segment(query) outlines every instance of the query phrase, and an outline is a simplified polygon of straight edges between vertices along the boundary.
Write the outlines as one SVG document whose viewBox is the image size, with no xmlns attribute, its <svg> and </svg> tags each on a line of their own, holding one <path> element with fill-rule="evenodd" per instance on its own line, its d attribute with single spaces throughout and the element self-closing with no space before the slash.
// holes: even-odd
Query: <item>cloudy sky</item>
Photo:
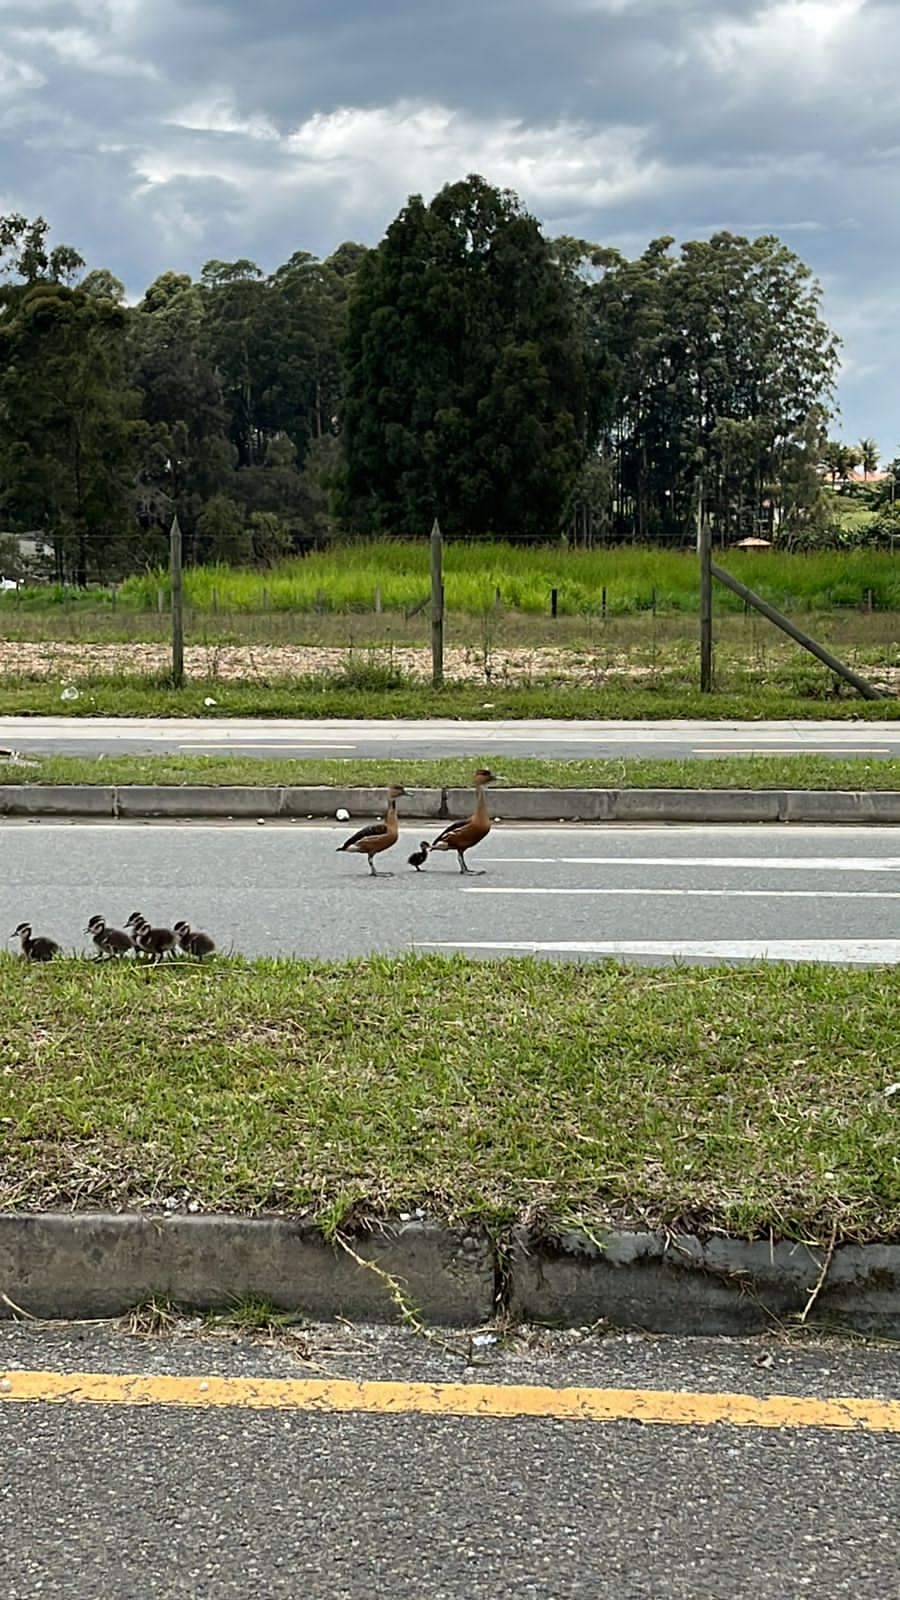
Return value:
<svg viewBox="0 0 900 1600">
<path fill-rule="evenodd" d="M 743 233 L 775 232 L 812 266 L 826 288 L 825 313 L 844 341 L 840 434 L 850 439 L 872 434 L 890 456 L 900 449 L 900 93 L 900 3 L 889 0 L 315 0 L 0 0 L 0 209 L 47 216 L 54 236 L 78 247 L 91 266 L 109 266 L 135 295 L 168 266 L 196 273 L 207 259 L 248 256 L 269 271 L 299 248 L 325 255 L 345 238 L 375 243 L 411 191 L 426 194 L 472 171 L 517 191 L 549 232 L 570 232 L 637 254 L 653 236 L 700 237 L 722 227 Z"/>
</svg>

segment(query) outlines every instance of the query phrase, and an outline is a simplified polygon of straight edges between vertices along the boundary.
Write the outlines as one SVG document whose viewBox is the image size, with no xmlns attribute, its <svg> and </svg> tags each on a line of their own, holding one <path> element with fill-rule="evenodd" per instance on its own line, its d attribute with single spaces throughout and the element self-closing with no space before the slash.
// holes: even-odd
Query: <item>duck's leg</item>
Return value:
<svg viewBox="0 0 900 1600">
<path fill-rule="evenodd" d="M 460 872 L 467 875 L 483 875 L 483 869 L 476 870 L 469 868 L 465 860 L 463 851 L 457 851 L 458 856 Z"/>
</svg>

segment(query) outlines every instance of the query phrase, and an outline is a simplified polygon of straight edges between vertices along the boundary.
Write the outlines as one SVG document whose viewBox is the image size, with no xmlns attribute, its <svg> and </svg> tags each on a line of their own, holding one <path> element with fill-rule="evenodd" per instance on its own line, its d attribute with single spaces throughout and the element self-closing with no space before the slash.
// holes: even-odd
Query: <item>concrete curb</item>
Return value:
<svg viewBox="0 0 900 1600">
<path fill-rule="evenodd" d="M 17 1307 L 44 1319 L 114 1317 L 155 1297 L 194 1309 L 227 1309 L 250 1295 L 319 1320 L 342 1316 L 358 1321 L 389 1322 L 399 1315 L 384 1278 L 359 1266 L 346 1251 L 327 1245 L 315 1225 L 274 1217 L 46 1213 L 0 1215 L 0 1288 Z M 395 1222 L 353 1241 L 357 1254 L 403 1282 L 414 1304 L 428 1321 L 447 1326 L 477 1324 L 492 1317 L 494 1300 L 494 1261 L 487 1235 L 478 1228 L 455 1230 L 417 1221 Z M 10 1315 L 9 1306 L 0 1301 L 0 1318 Z"/>
<path fill-rule="evenodd" d="M 491 794 L 492 813 L 502 821 L 644 823 L 688 822 L 734 824 L 747 823 L 900 824 L 900 791 L 639 789 L 501 789 Z M 383 788 L 0 785 L 0 815 L 38 818 L 155 819 L 266 820 L 333 817 L 337 809 L 346 808 L 352 818 L 380 815 L 384 805 Z M 466 815 L 471 806 L 471 790 L 412 788 L 403 804 L 402 818 L 437 820 Z"/>
<path fill-rule="evenodd" d="M 686 1335 L 752 1335 L 776 1324 L 789 1325 L 801 1316 L 821 1278 L 811 1317 L 814 1324 L 830 1323 L 869 1336 L 896 1337 L 900 1330 L 900 1245 L 842 1246 L 835 1251 L 823 1276 L 826 1250 L 801 1244 L 714 1238 L 705 1243 L 694 1236 L 611 1232 L 594 1240 L 574 1231 L 551 1243 L 534 1241 L 523 1228 L 515 1230 L 511 1262 L 509 1310 L 515 1320 L 584 1325 L 606 1317 L 613 1325 L 638 1326 L 653 1332 Z"/>
<path fill-rule="evenodd" d="M 392 1221 L 354 1238 L 353 1250 L 396 1279 L 428 1323 L 471 1327 L 508 1314 L 514 1320 L 575 1327 L 599 1321 L 677 1335 L 750 1335 L 797 1321 L 814 1295 L 811 1320 L 870 1336 L 900 1338 L 900 1245 L 841 1246 L 828 1259 L 825 1250 L 808 1245 L 613 1231 L 594 1239 L 573 1231 L 551 1241 L 518 1227 L 510 1239 L 497 1245 L 476 1225 L 458 1230 L 427 1221 Z M 326 1244 L 314 1225 L 281 1217 L 9 1213 L 0 1218 L 0 1318 L 15 1314 L 14 1308 L 44 1319 L 114 1317 L 157 1297 L 188 1310 L 226 1309 L 251 1295 L 320 1321 L 339 1316 L 382 1323 L 396 1321 L 400 1312 L 383 1277 L 362 1267 L 340 1247 Z"/>
</svg>

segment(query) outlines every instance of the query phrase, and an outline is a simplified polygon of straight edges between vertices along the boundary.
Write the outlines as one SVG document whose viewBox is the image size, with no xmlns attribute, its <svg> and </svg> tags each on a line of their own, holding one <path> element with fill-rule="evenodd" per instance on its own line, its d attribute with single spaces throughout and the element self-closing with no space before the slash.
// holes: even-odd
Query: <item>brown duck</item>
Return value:
<svg viewBox="0 0 900 1600">
<path fill-rule="evenodd" d="M 472 873 L 465 860 L 466 852 L 481 842 L 489 834 L 491 825 L 485 791 L 487 785 L 497 780 L 487 767 L 476 770 L 473 778 L 476 795 L 476 804 L 473 814 L 465 821 L 452 823 L 440 833 L 430 846 L 430 851 L 456 851 L 461 873 Z"/>
<path fill-rule="evenodd" d="M 367 857 L 370 875 L 393 875 L 389 873 L 378 874 L 374 862 L 374 856 L 393 847 L 398 840 L 398 825 L 396 809 L 397 799 L 406 794 L 404 786 L 392 783 L 388 790 L 388 805 L 383 821 L 363 827 L 337 848 L 337 852 L 361 853 Z"/>
</svg>

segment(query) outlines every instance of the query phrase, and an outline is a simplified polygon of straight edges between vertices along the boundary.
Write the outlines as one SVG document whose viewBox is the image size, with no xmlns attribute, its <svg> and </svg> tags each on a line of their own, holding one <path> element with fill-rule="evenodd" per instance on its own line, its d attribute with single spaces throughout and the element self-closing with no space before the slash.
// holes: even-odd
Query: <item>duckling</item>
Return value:
<svg viewBox="0 0 900 1600">
<path fill-rule="evenodd" d="M 142 953 L 153 956 L 158 960 L 174 953 L 176 946 L 176 937 L 173 930 L 161 927 L 152 927 L 141 912 L 133 912 L 126 921 L 126 928 L 133 928 L 133 938 L 136 949 Z"/>
<path fill-rule="evenodd" d="M 181 949 L 199 960 L 214 952 L 216 948 L 215 942 L 209 934 L 199 930 L 194 930 L 184 919 L 174 923 L 173 929 Z"/>
<path fill-rule="evenodd" d="M 398 827 L 396 808 L 397 799 L 407 793 L 403 785 L 393 784 L 388 788 L 388 805 L 383 821 L 363 827 L 337 848 L 338 852 L 363 853 L 367 858 L 370 874 L 378 876 L 374 863 L 374 856 L 393 847 L 397 843 Z M 390 876 L 391 872 L 380 875 Z"/>
<path fill-rule="evenodd" d="M 412 852 L 408 858 L 408 863 L 413 866 L 416 872 L 420 872 L 422 867 L 425 863 L 431 847 L 428 842 L 423 840 L 420 845 L 419 849 Z"/>
<path fill-rule="evenodd" d="M 47 962 L 60 953 L 60 946 L 53 940 L 45 936 L 32 936 L 31 926 L 26 922 L 21 922 L 9 938 L 20 938 L 22 953 L 25 959 L 34 962 Z"/>
<path fill-rule="evenodd" d="M 112 959 L 127 954 L 135 948 L 134 941 L 127 932 L 108 925 L 102 916 L 96 915 L 90 918 L 85 931 L 90 934 L 98 952 L 96 960 Z"/>
<path fill-rule="evenodd" d="M 474 812 L 466 821 L 450 823 L 431 844 L 430 851 L 457 851 L 460 873 L 472 873 L 465 860 L 465 852 L 479 843 L 489 834 L 491 825 L 485 791 L 486 785 L 497 780 L 487 767 L 476 770 L 473 780 L 476 794 L 476 804 Z"/>
</svg>

